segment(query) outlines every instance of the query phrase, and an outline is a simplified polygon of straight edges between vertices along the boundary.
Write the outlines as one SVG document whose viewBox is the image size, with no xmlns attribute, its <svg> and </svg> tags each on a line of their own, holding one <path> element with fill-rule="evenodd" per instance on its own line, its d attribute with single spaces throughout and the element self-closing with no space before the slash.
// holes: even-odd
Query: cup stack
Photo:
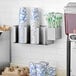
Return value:
<svg viewBox="0 0 76 76">
<path fill-rule="evenodd" d="M 54 67 L 47 67 L 47 76 L 56 76 L 56 68 Z"/>
<path fill-rule="evenodd" d="M 27 43 L 27 34 L 28 24 L 29 18 L 28 20 L 29 16 L 28 18 L 28 12 L 27 8 L 23 7 L 21 9 L 20 7 L 19 14 L 19 43 Z"/>
<path fill-rule="evenodd" d="M 37 8 L 32 8 L 31 11 L 31 15 L 30 24 L 31 30 L 30 28 L 31 34 L 31 38 L 30 41 L 31 39 L 31 44 L 39 44 L 39 33 L 40 21 L 39 9 Z"/>
<path fill-rule="evenodd" d="M 30 76 L 36 76 L 36 68 L 35 63 L 30 63 L 30 68 L 29 66 L 30 70 Z"/>
<path fill-rule="evenodd" d="M 46 66 L 42 64 L 38 63 L 39 64 L 36 64 L 37 76 L 46 76 Z"/>
<path fill-rule="evenodd" d="M 24 7 L 22 7 L 21 9 L 20 7 L 19 14 L 19 26 L 24 27 L 26 27 L 28 24 L 28 9 Z"/>
<path fill-rule="evenodd" d="M 38 63 L 30 63 L 30 68 L 29 66 L 30 72 L 30 76 L 56 76 L 56 67 L 51 66 L 53 67 L 49 66 L 49 63 L 45 61 L 41 61 Z"/>
</svg>

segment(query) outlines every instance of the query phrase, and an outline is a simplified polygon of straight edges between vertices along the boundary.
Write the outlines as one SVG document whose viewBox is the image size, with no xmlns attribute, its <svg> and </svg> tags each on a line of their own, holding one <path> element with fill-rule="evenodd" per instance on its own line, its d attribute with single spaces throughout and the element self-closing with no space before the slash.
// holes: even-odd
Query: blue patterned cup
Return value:
<svg viewBox="0 0 76 76">
<path fill-rule="evenodd" d="M 27 25 L 28 17 L 28 12 L 26 8 L 25 7 L 21 7 L 23 8 L 20 8 L 19 13 L 19 24 L 23 24 L 26 23 Z"/>
<path fill-rule="evenodd" d="M 54 67 L 48 67 L 47 70 L 47 75 L 50 76 L 55 76 L 56 74 L 56 68 Z"/>
<path fill-rule="evenodd" d="M 35 63 L 30 63 L 30 68 L 29 66 L 30 70 L 30 76 L 36 76 L 37 75 L 36 72 L 36 68 Z"/>
<path fill-rule="evenodd" d="M 31 21 L 30 19 L 31 23 L 39 23 L 40 18 L 39 13 L 39 9 L 37 8 L 32 8 L 31 11 Z"/>
<path fill-rule="evenodd" d="M 36 64 L 37 76 L 46 76 L 46 67 L 43 65 L 39 63 L 37 64 Z"/>
</svg>

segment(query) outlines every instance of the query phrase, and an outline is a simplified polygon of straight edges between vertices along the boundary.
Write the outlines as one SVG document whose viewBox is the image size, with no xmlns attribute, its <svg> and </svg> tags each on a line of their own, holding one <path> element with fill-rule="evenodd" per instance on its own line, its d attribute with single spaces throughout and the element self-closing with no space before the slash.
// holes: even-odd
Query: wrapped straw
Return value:
<svg viewBox="0 0 76 76">
<path fill-rule="evenodd" d="M 60 13 L 50 12 L 52 13 L 49 12 L 46 16 L 46 20 L 49 26 L 47 27 L 53 28 L 57 28 L 61 26 L 62 18 L 62 14 Z"/>
</svg>

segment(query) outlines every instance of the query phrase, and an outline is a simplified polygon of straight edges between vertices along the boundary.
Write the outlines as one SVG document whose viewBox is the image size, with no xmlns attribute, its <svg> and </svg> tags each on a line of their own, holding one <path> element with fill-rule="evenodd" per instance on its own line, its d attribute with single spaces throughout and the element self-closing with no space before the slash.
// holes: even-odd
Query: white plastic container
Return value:
<svg viewBox="0 0 76 76">
<path fill-rule="evenodd" d="M 61 27 L 57 27 L 59 28 L 47 28 L 47 40 L 56 40 L 61 38 Z"/>
</svg>

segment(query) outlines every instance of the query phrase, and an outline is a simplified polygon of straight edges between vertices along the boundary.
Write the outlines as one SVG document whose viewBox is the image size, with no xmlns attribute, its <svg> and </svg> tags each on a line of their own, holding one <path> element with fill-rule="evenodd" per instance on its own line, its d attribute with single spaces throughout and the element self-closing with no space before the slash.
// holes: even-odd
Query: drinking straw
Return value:
<svg viewBox="0 0 76 76">
<path fill-rule="evenodd" d="M 53 12 L 49 12 L 46 16 L 46 20 L 48 24 L 48 27 L 53 28 L 57 28 L 61 26 L 62 18 L 62 14 L 57 12 L 58 13 Z"/>
</svg>

